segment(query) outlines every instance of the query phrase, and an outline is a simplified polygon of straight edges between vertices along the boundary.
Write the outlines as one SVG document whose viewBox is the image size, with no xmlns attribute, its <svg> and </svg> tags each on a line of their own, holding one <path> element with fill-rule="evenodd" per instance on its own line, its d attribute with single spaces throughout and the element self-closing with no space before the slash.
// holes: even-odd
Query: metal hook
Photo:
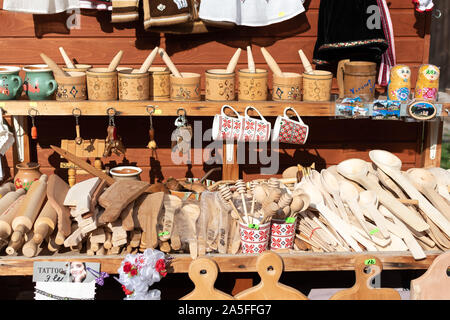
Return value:
<svg viewBox="0 0 450 320">
<path fill-rule="evenodd" d="M 181 117 L 185 118 L 187 113 L 185 109 L 183 108 L 178 108 L 177 110 L 177 114 L 180 118 Z M 184 114 L 182 115 L 181 116 L 180 111 L 183 111 Z"/>
<path fill-rule="evenodd" d="M 440 19 L 442 15 L 442 13 L 440 9 L 437 9 L 433 10 L 433 17 L 437 19 Z M 435 12 L 439 14 L 437 16 L 435 13 Z"/>
<path fill-rule="evenodd" d="M 112 107 L 109 107 L 107 110 L 107 114 L 111 117 L 116 115 L 117 113 L 116 109 Z M 115 112 L 112 114 L 110 112 L 111 110 Z"/>
<path fill-rule="evenodd" d="M 154 112 L 155 114 L 155 106 L 150 105 L 146 107 L 146 110 L 151 116 Z M 151 111 L 148 110 L 151 109 Z"/>
<path fill-rule="evenodd" d="M 31 117 L 37 116 L 38 114 L 38 110 L 34 108 L 30 108 L 29 110 L 28 108 L 28 115 Z M 35 113 L 33 116 L 31 113 L 33 110 Z"/>
<path fill-rule="evenodd" d="M 76 117 L 80 117 L 81 115 L 81 111 L 80 109 L 76 107 L 76 109 L 75 107 L 72 111 L 72 115 Z M 77 115 L 76 113 L 77 111 Z"/>
</svg>

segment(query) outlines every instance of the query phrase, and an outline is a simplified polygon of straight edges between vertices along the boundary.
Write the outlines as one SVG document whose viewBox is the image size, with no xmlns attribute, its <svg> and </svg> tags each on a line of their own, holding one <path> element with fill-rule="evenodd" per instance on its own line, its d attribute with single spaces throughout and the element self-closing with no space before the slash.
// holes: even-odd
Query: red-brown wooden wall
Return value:
<svg viewBox="0 0 450 320">
<path fill-rule="evenodd" d="M 68 31 L 64 26 L 67 15 L 35 16 L 0 10 L 0 65 L 22 65 L 42 63 L 38 53 L 44 52 L 59 63 L 64 64 L 57 47 L 63 46 L 70 56 L 75 57 L 79 62 L 105 67 L 120 48 L 125 52 L 122 62 L 123 66 L 139 66 L 155 45 L 164 47 L 180 70 L 203 73 L 207 69 L 225 66 L 237 47 L 244 47 L 251 42 L 257 67 L 267 68 L 258 47 L 265 46 L 285 71 L 303 72 L 297 51 L 302 48 L 310 59 L 316 39 L 319 0 L 306 1 L 307 12 L 290 20 L 276 25 L 259 28 L 241 28 L 206 34 L 184 35 L 162 34 L 142 31 L 142 27 L 131 24 L 124 25 L 110 25 L 108 12 L 82 12 L 81 29 Z M 375 148 L 383 148 L 399 155 L 406 167 L 421 166 L 420 145 L 422 126 L 416 123 L 356 120 L 335 120 L 323 118 L 304 118 L 305 122 L 310 125 L 311 132 L 307 144 L 297 149 L 290 145 L 281 146 L 280 169 L 299 163 L 309 166 L 313 161 L 320 168 L 335 164 L 345 159 L 359 157 L 368 160 L 368 151 Z M 160 117 L 154 120 L 160 149 L 158 155 L 159 164 L 150 163 L 150 150 L 146 149 L 148 124 L 148 117 L 130 117 L 115 120 L 128 149 L 125 160 L 121 157 L 113 157 L 103 161 L 112 165 L 127 162 L 135 164 L 144 169 L 143 179 L 148 180 L 151 167 L 152 176 L 165 178 L 172 176 L 179 178 L 192 175 L 200 178 L 210 167 L 201 165 L 188 166 L 175 166 L 170 159 L 170 135 L 175 117 Z M 410 0 L 394 0 L 388 1 L 393 21 L 398 63 L 407 63 L 412 69 L 414 84 L 418 67 L 428 61 L 429 45 L 429 15 L 416 13 Z M 49 148 L 50 144 L 60 145 L 60 139 L 72 139 L 75 135 L 73 117 L 38 117 L 37 122 L 39 133 L 38 143 L 31 142 L 31 159 L 41 163 L 43 173 L 50 173 L 59 167 L 59 158 Z M 83 138 L 106 138 L 107 117 L 82 117 L 80 121 Z M 243 178 L 248 179 L 259 177 L 258 165 L 247 165 L 242 167 Z M 189 120 L 202 120 L 204 130 L 212 126 L 212 117 L 202 117 Z M 12 152 L 8 151 L 6 166 L 12 166 Z M 238 67 L 246 65 L 246 55 L 242 54 Z M 154 65 L 163 65 L 162 59 L 157 58 Z M 65 170 L 56 170 L 64 177 Z M 213 178 L 220 180 L 220 173 Z M 273 123 L 275 118 L 267 118 Z"/>
</svg>

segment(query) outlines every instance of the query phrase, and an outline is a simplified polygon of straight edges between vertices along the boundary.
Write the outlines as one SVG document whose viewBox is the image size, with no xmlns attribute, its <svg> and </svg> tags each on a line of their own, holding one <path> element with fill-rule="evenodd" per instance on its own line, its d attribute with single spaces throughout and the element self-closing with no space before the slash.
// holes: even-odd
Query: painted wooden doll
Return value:
<svg viewBox="0 0 450 320">
<path fill-rule="evenodd" d="M 425 64 L 420 67 L 416 84 L 415 91 L 415 99 L 418 100 L 436 101 L 438 96 L 439 82 L 440 71 L 438 67 L 434 65 L 429 64 Z"/>
<path fill-rule="evenodd" d="M 410 68 L 406 65 L 396 65 L 391 69 L 389 82 L 388 87 L 388 96 L 389 100 L 398 101 L 407 101 L 410 95 L 411 89 L 411 72 Z"/>
</svg>

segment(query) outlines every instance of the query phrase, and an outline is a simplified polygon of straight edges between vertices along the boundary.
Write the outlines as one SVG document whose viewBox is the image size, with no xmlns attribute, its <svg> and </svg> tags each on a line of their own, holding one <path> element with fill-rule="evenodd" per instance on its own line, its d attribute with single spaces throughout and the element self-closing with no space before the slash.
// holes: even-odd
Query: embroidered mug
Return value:
<svg viewBox="0 0 450 320">
<path fill-rule="evenodd" d="M 247 106 L 245 110 L 245 114 L 244 118 L 242 135 L 239 141 L 252 142 L 267 142 L 270 138 L 271 127 L 271 123 L 266 120 L 257 109 L 251 106 Z M 251 109 L 255 110 L 259 114 L 260 119 L 253 118 L 248 115 L 248 111 Z"/>
<path fill-rule="evenodd" d="M 256 229 L 249 226 L 240 222 L 240 231 L 241 245 L 242 253 L 247 254 L 251 254 L 265 252 L 268 248 L 270 237 L 270 229 L 271 223 L 269 222 L 258 226 L 258 228 Z"/>
<path fill-rule="evenodd" d="M 284 110 L 284 116 L 278 116 L 275 123 L 273 133 L 272 141 L 278 141 L 283 143 L 300 144 L 305 144 L 307 140 L 309 132 L 309 126 L 304 123 L 294 108 L 289 107 Z M 292 119 L 287 116 L 287 111 L 292 109 L 297 116 L 297 120 Z"/>
<path fill-rule="evenodd" d="M 237 140 L 241 137 L 244 120 L 244 117 L 240 115 L 234 108 L 228 105 L 223 105 L 221 111 L 221 115 L 215 115 L 214 117 L 212 131 L 212 140 Z M 231 117 L 226 115 L 224 111 L 227 108 L 231 109 L 236 115 L 236 117 Z"/>
<path fill-rule="evenodd" d="M 295 237 L 296 219 L 292 222 L 286 222 L 286 220 L 278 219 L 272 219 L 271 221 L 270 250 L 285 249 L 289 249 L 293 248 Z"/>
</svg>

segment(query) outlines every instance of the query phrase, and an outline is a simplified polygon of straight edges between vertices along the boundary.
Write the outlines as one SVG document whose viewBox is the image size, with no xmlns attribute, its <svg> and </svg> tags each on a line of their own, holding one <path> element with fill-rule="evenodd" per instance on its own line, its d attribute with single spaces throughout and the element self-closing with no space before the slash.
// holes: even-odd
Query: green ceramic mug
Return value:
<svg viewBox="0 0 450 320">
<path fill-rule="evenodd" d="M 12 100 L 16 98 L 21 92 L 22 84 L 22 80 L 19 75 L 20 67 L 6 66 L 0 66 L 0 100 Z"/>
<path fill-rule="evenodd" d="M 30 65 L 22 68 L 26 73 L 23 86 L 23 89 L 30 100 L 45 100 L 53 95 L 57 88 L 57 83 L 54 78 L 53 73 L 50 68 L 46 65 Z"/>
</svg>

